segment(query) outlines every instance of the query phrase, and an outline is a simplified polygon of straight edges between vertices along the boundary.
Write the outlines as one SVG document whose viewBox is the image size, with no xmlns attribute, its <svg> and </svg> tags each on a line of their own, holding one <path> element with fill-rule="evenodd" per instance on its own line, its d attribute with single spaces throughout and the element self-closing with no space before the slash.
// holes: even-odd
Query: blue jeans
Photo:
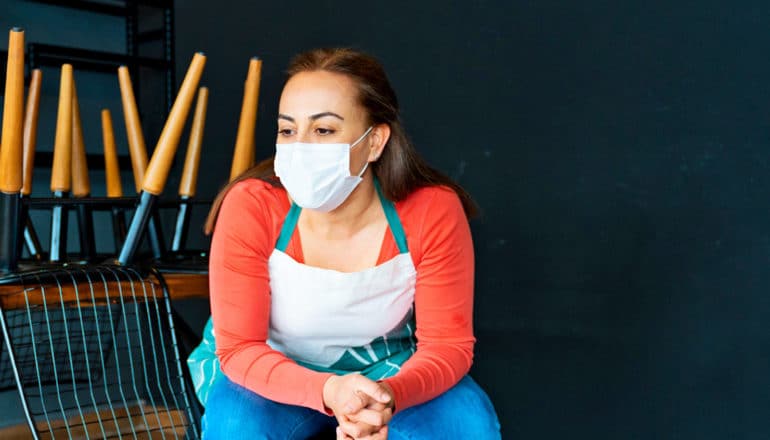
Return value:
<svg viewBox="0 0 770 440">
<path fill-rule="evenodd" d="M 257 439 L 293 440 L 306 439 L 324 431 L 333 431 L 337 424 L 335 419 L 312 409 L 273 402 L 224 378 L 214 384 L 209 395 L 203 420 L 203 440 L 233 440 L 242 438 Z M 486 394 L 469 376 L 465 376 L 458 384 L 441 395 L 427 402 L 398 412 L 389 423 L 389 440 L 414 439 L 468 439 L 483 440 L 500 439 L 500 426 L 493 406 Z"/>
</svg>

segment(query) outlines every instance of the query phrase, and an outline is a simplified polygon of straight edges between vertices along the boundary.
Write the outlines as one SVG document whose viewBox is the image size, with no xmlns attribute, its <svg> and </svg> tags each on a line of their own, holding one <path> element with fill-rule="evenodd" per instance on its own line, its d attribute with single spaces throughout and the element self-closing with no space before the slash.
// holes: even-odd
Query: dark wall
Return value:
<svg viewBox="0 0 770 440">
<path fill-rule="evenodd" d="M 770 334 L 765 327 L 770 311 L 768 264 L 770 260 L 770 155 L 767 145 L 770 110 L 770 5 L 766 2 L 543 1 L 407 2 L 296 1 L 292 2 L 246 2 L 217 8 L 204 1 L 177 2 L 178 67 L 181 73 L 196 49 L 209 55 L 205 81 L 212 88 L 207 133 L 205 192 L 212 195 L 227 176 L 248 59 L 254 54 L 264 59 L 257 146 L 259 158 L 274 153 L 274 120 L 284 69 L 291 55 L 316 46 L 344 45 L 365 49 L 384 63 L 401 100 L 406 127 L 424 157 L 462 183 L 475 197 L 485 214 L 472 222 L 477 257 L 476 322 L 479 340 L 474 374 L 496 403 L 506 438 L 761 438 L 770 434 L 767 416 L 770 412 Z"/>
</svg>

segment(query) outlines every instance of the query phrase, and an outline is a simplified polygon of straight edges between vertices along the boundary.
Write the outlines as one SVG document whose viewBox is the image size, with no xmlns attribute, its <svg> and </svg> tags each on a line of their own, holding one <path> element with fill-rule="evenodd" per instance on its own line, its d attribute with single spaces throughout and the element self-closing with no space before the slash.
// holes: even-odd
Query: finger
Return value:
<svg viewBox="0 0 770 440">
<path fill-rule="evenodd" d="M 358 423 L 350 421 L 341 421 L 339 426 L 343 433 L 355 439 L 368 436 L 374 432 L 376 432 L 381 428 L 362 423 Z"/>
<path fill-rule="evenodd" d="M 345 403 L 343 406 L 343 409 L 346 414 L 350 414 L 355 413 L 362 409 L 366 407 L 368 403 L 367 398 L 366 400 L 367 395 L 356 392 L 351 395 L 351 396 Z"/>
<path fill-rule="evenodd" d="M 381 410 L 376 410 L 365 408 L 353 414 L 348 414 L 347 416 L 350 421 L 358 423 L 363 423 L 377 427 L 380 427 L 387 424 L 390 420 L 392 416 L 392 411 L 388 408 Z"/>
<path fill-rule="evenodd" d="M 379 431 L 373 433 L 367 436 L 361 437 L 355 440 L 387 440 L 388 434 L 388 429 L 387 425 L 382 427 Z"/>
<path fill-rule="evenodd" d="M 359 390 L 357 390 L 345 403 L 342 407 L 344 414 L 348 415 L 356 413 L 363 409 L 369 409 L 379 411 L 389 408 L 389 405 L 377 401 L 367 394 Z"/>
<path fill-rule="evenodd" d="M 361 376 L 357 387 L 357 390 L 362 392 L 366 394 L 376 400 L 382 403 L 389 403 L 391 399 L 390 395 L 384 387 L 378 383 L 369 379 L 365 377 Z"/>
<path fill-rule="evenodd" d="M 338 427 L 344 422 L 348 421 L 347 417 L 343 415 L 335 415 L 338 425 Z"/>
<path fill-rule="evenodd" d="M 346 407 L 346 414 L 353 414 L 363 409 L 371 409 L 380 411 L 389 406 L 376 400 L 367 394 L 359 390 L 355 390 L 354 397 L 350 398 L 348 402 L 351 404 Z"/>
<path fill-rule="evenodd" d="M 378 402 L 370 400 L 369 404 L 367 405 L 365 409 L 373 410 L 378 411 L 384 411 L 386 408 L 392 410 L 388 405 Z"/>
<path fill-rule="evenodd" d="M 336 439 L 339 440 L 352 440 L 352 437 L 349 436 L 344 433 L 339 426 L 336 429 Z"/>
</svg>

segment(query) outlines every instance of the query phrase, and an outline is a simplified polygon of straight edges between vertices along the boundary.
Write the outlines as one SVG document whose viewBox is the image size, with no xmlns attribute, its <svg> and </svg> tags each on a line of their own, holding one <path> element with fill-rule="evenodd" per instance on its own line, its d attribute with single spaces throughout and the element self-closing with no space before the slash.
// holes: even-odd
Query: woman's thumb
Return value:
<svg viewBox="0 0 770 440">
<path fill-rule="evenodd" d="M 381 403 L 386 404 L 390 402 L 391 398 L 390 394 L 387 391 L 382 385 L 376 382 L 372 381 L 368 381 L 362 386 L 358 390 L 370 396 L 374 399 Z"/>
</svg>

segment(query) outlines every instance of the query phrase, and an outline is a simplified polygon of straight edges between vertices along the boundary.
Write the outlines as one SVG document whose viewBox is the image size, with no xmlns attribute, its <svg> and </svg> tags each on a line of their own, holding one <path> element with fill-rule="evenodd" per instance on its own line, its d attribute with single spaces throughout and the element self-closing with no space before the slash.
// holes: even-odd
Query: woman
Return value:
<svg viewBox="0 0 770 440">
<path fill-rule="evenodd" d="M 288 80 L 280 98 L 275 158 L 258 165 L 224 189 L 215 202 L 206 227 L 211 230 L 216 221 L 210 256 L 211 305 L 217 353 L 224 376 L 214 382 L 205 402 L 204 439 L 260 438 L 301 439 L 336 426 L 338 439 L 378 439 L 499 438 L 499 424 L 489 399 L 467 374 L 471 364 L 475 339 L 472 332 L 473 248 L 466 216 L 474 212 L 474 204 L 460 187 L 422 162 L 409 143 L 399 120 L 397 100 L 381 66 L 372 57 L 347 49 L 314 50 L 295 57 L 288 70 Z"/>
</svg>

